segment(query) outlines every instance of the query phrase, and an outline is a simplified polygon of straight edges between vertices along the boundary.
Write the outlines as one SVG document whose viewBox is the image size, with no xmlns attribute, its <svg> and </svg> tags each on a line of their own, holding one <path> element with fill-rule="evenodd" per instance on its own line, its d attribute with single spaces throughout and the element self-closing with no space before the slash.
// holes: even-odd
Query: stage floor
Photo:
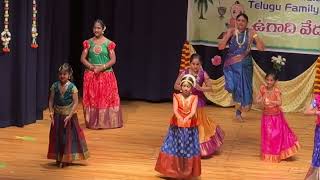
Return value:
<svg viewBox="0 0 320 180">
<path fill-rule="evenodd" d="M 123 101 L 122 105 L 125 122 L 124 128 L 108 130 L 89 130 L 85 128 L 82 108 L 79 104 L 78 116 L 83 127 L 91 156 L 88 161 L 77 164 L 61 169 L 56 167 L 54 161 L 46 159 L 48 144 L 48 136 L 50 125 L 48 111 L 44 112 L 44 119 L 22 128 L 12 127 L 0 129 L 0 179 L 12 180 L 17 179 L 27 180 L 31 179 L 42 180 L 67 180 L 71 179 L 80 180 L 150 180 L 163 179 L 154 169 L 155 162 L 163 139 L 167 131 L 169 119 L 172 115 L 172 103 L 152 103 L 132 101 Z M 298 137 L 302 148 L 294 158 L 280 163 L 267 163 L 260 160 L 260 120 L 261 112 L 251 111 L 245 115 L 246 122 L 240 123 L 233 120 L 233 109 L 208 106 L 207 111 L 208 115 L 219 123 L 226 134 L 223 148 L 213 158 L 202 160 L 202 171 L 201 180 L 211 180 L 224 179 L 228 180 L 247 179 L 277 179 L 300 180 L 304 178 L 310 163 L 313 146 L 313 136 L 315 124 L 315 117 L 309 117 L 299 113 L 286 113 L 289 124 Z M 26 140 L 21 140 L 25 136 L 31 136 Z"/>
</svg>

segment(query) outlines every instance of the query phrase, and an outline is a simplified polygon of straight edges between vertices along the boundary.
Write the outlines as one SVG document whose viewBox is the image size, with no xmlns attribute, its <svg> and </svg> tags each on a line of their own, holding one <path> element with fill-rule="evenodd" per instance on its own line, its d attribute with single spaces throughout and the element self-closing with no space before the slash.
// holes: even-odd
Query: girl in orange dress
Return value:
<svg viewBox="0 0 320 180">
<path fill-rule="evenodd" d="M 191 75 L 185 75 L 181 81 L 181 93 L 175 94 L 173 96 L 173 108 L 174 114 L 170 121 L 170 126 L 167 135 L 161 148 L 155 168 L 155 170 L 168 177 L 177 178 L 190 178 L 200 176 L 201 170 L 199 137 L 198 134 L 198 122 L 195 115 L 197 107 L 198 99 L 197 95 L 192 95 L 191 90 L 195 85 L 195 78 Z"/>
</svg>

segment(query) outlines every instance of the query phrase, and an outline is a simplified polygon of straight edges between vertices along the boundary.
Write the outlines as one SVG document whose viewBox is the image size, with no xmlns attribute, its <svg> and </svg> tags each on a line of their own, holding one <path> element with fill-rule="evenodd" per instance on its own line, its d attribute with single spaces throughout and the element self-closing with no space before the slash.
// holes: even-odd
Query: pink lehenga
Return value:
<svg viewBox="0 0 320 180">
<path fill-rule="evenodd" d="M 275 87 L 271 91 L 267 90 L 266 86 L 262 85 L 260 89 L 260 94 L 263 99 L 264 105 L 262 117 L 261 122 L 261 157 L 263 161 L 279 162 L 284 159 L 286 159 L 296 154 L 300 146 L 297 138 L 293 131 L 289 127 L 280 106 L 269 103 L 271 101 L 275 101 L 281 98 L 281 93 L 279 89 Z"/>
</svg>

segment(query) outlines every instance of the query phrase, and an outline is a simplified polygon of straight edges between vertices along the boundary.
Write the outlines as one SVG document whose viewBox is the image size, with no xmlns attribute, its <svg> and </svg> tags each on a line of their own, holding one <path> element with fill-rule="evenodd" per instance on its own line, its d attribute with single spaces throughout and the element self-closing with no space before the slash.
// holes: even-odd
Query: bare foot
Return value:
<svg viewBox="0 0 320 180">
<path fill-rule="evenodd" d="M 58 166 L 58 167 L 63 168 L 64 167 L 64 163 L 60 162 Z"/>
<path fill-rule="evenodd" d="M 310 178 L 313 178 L 311 177 L 313 174 L 315 169 L 312 167 L 310 167 L 304 179 L 307 180 Z"/>
<path fill-rule="evenodd" d="M 56 166 L 59 166 L 61 162 L 60 161 L 56 161 Z"/>
<path fill-rule="evenodd" d="M 244 121 L 241 115 L 236 115 L 236 119 L 240 122 L 244 122 Z"/>
<path fill-rule="evenodd" d="M 65 162 L 60 162 L 59 167 L 62 168 L 63 168 L 69 165 L 69 163 Z"/>
</svg>

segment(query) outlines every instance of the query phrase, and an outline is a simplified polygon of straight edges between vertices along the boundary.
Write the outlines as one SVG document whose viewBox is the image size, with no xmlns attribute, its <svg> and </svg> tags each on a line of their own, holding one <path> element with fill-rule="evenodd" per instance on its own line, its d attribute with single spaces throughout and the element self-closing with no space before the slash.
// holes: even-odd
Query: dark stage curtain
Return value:
<svg viewBox="0 0 320 180">
<path fill-rule="evenodd" d="M 79 18 L 73 18 L 73 23 L 77 24 L 80 33 L 74 34 L 72 39 L 73 47 L 71 48 L 72 54 L 72 62 L 78 73 L 83 70 L 79 62 L 82 40 L 92 37 L 92 24 L 96 18 L 102 18 L 107 25 L 107 36 L 117 43 L 116 51 L 117 57 L 117 62 L 114 69 L 118 82 L 119 92 L 122 99 L 139 99 L 151 101 L 161 101 L 171 98 L 174 81 L 177 75 L 180 61 L 181 49 L 185 40 L 186 34 L 187 1 L 176 1 L 164 0 L 166 1 L 134 0 L 110 1 L 96 0 L 91 1 L 81 1 L 80 11 L 73 14 Z M 77 77 L 77 83 L 80 88 L 82 84 L 82 74 Z"/>
<path fill-rule="evenodd" d="M 47 104 L 49 84 L 56 78 L 56 68 L 68 57 L 69 51 L 69 2 L 62 0 L 38 0 L 38 29 L 39 35 L 37 40 L 40 47 L 37 49 L 30 48 L 31 36 L 32 0 L 25 0 L 21 1 L 10 1 L 10 9 L 9 28 L 12 35 L 12 39 L 10 43 L 11 52 L 8 54 L 0 53 L 0 82 L 2 82 L 0 90 L 0 127 L 15 126 L 22 126 L 28 124 L 33 123 L 38 119 L 42 119 L 42 113 Z M 0 3 L 0 12 L 1 20 L 0 29 L 3 30 L 3 3 Z"/>
<path fill-rule="evenodd" d="M 24 0 L 22 1 L 10 1 L 10 28 L 12 35 L 10 46 L 12 50 L 10 54 L 0 54 L 0 81 L 2 85 L 0 89 L 0 127 L 5 127 L 13 125 L 20 126 L 34 122 L 38 119 L 42 119 L 42 111 L 46 108 L 48 101 L 48 90 L 52 82 L 57 79 L 57 68 L 64 62 L 68 62 L 73 66 L 75 82 L 79 89 L 82 90 L 82 83 L 83 67 L 80 62 L 80 56 L 82 48 L 82 41 L 92 37 L 92 26 L 95 19 L 100 18 L 107 24 L 106 36 L 117 43 L 116 53 L 117 57 L 117 62 L 114 68 L 118 82 L 119 92 L 122 99 L 138 99 L 157 102 L 171 99 L 174 82 L 177 76 L 180 61 L 181 49 L 185 40 L 186 34 L 187 0 L 179 1 L 166 0 L 162 1 L 138 0 L 42 0 L 38 0 L 38 12 L 39 33 L 38 42 L 40 47 L 36 49 L 30 49 L 31 33 L 32 0 Z M 309 67 L 316 60 L 315 55 L 281 54 L 289 60 L 288 64 L 280 76 L 281 80 L 292 79 Z M 196 50 L 203 56 L 204 67 L 213 79 L 222 76 L 222 66 L 214 67 L 210 64 L 210 58 L 219 53 L 216 48 L 212 48 L 201 46 L 195 46 Z M 261 53 L 254 52 L 254 56 L 265 70 L 271 67 L 269 60 L 271 56 L 278 53 L 267 52 Z M 0 14 L 3 18 L 3 4 L 0 2 Z M 0 30 L 3 30 L 2 20 Z"/>
<path fill-rule="evenodd" d="M 75 72 L 74 76 L 76 84 L 81 91 L 82 84 L 83 67 L 80 63 L 80 56 L 82 48 L 82 41 L 92 36 L 92 25 L 95 19 L 100 18 L 107 24 L 107 31 L 106 36 L 117 43 L 117 63 L 114 68 L 118 81 L 120 95 L 122 99 L 139 99 L 153 101 L 158 101 L 170 99 L 172 95 L 172 88 L 180 62 L 180 51 L 186 36 L 185 30 L 186 26 L 187 1 L 156 1 L 142 0 L 138 1 L 132 0 L 81 0 L 77 1 L 65 0 L 38 0 L 39 49 L 31 49 L 29 44 L 31 37 L 30 33 L 32 9 L 31 0 L 24 1 L 10 1 L 10 29 L 13 37 L 10 45 L 12 52 L 8 54 L 1 54 L 0 67 L 2 87 L 0 91 L 1 96 L 0 109 L 0 127 L 5 127 L 13 125 L 20 126 L 34 122 L 38 119 L 42 119 L 42 111 L 46 108 L 48 101 L 48 90 L 52 82 L 56 80 L 56 69 L 64 62 L 69 62 L 73 67 Z M 3 4 L 0 3 L 0 10 L 3 14 Z"/>
</svg>

